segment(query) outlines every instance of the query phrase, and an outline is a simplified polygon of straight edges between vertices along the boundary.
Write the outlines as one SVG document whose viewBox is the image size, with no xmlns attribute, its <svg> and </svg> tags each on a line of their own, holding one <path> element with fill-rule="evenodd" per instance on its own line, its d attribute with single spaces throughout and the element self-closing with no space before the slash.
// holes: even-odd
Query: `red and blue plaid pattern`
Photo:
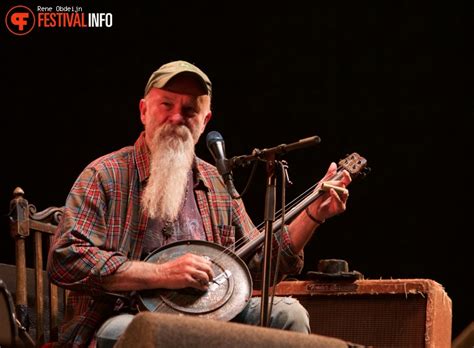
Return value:
<svg viewBox="0 0 474 348">
<path fill-rule="evenodd" d="M 61 346 L 84 347 L 92 343 L 94 334 L 103 322 L 114 314 L 115 301 L 110 301 L 101 285 L 101 279 L 114 273 L 128 260 L 139 260 L 149 216 L 140 208 L 140 198 L 150 171 L 150 159 L 143 132 L 133 146 L 129 146 L 95 160 L 85 168 L 74 184 L 67 198 L 63 218 L 56 233 L 54 242 L 50 249 L 48 264 L 48 272 L 51 279 L 55 284 L 70 290 L 67 303 L 66 316 L 60 334 L 60 342 Z M 256 236 L 257 232 L 241 200 L 234 200 L 228 195 L 225 184 L 215 167 L 197 158 L 195 164 L 195 174 L 199 184 L 195 188 L 196 201 L 201 215 L 207 240 L 226 246 L 231 246 L 239 239 L 245 236 L 251 239 Z M 288 232 L 284 229 L 275 239 L 275 251 L 279 242 L 282 254 L 280 266 L 280 274 L 295 274 L 301 271 L 303 264 L 302 254 L 296 256 L 291 250 Z M 258 285 L 260 275 L 261 253 L 257 253 L 248 264 L 255 282 Z"/>
</svg>

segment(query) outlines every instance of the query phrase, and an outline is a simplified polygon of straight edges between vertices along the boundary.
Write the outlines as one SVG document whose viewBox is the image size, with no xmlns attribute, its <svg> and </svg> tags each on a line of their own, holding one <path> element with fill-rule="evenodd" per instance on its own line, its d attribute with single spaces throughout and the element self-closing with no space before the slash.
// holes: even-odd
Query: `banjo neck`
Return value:
<svg viewBox="0 0 474 348">
<path fill-rule="evenodd" d="M 354 153 L 339 161 L 337 172 L 330 178 L 327 180 L 337 180 L 341 178 L 343 169 L 345 170 L 354 178 L 361 174 L 366 175 L 365 171 L 369 170 L 366 159 L 355 153 Z M 286 212 L 284 216 L 285 220 L 285 223 L 291 221 L 309 205 L 321 196 L 324 192 L 320 187 L 311 192 L 293 207 Z M 265 233 L 260 233 L 257 237 L 249 241 L 243 246 L 236 250 L 235 254 L 244 260 L 252 256 L 263 243 L 265 238 Z M 282 217 L 280 217 L 273 222 L 273 233 L 278 232 L 282 227 Z"/>
</svg>

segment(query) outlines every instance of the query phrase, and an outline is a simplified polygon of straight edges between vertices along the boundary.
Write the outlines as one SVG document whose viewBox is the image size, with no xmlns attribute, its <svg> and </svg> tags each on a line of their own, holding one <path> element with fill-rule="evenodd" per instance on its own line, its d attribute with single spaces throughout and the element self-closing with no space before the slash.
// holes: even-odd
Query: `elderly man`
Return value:
<svg viewBox="0 0 474 348">
<path fill-rule="evenodd" d="M 48 263 L 48 271 L 52 281 L 62 287 L 70 289 L 66 320 L 60 332 L 60 344 L 78 347 L 95 345 L 94 335 L 105 320 L 117 314 L 117 304 L 104 294 L 152 289 L 174 289 L 193 288 L 206 293 L 215 275 L 209 258 L 191 252 L 162 263 L 147 262 L 142 260 L 152 251 L 176 241 L 189 240 L 202 240 L 233 248 L 235 241 L 245 237 L 252 238 L 256 235 L 254 225 L 247 214 L 242 200 L 231 198 L 216 168 L 197 157 L 194 148 L 211 117 L 211 103 L 212 85 L 207 75 L 197 67 L 185 61 L 175 61 L 163 65 L 151 75 L 139 104 L 140 116 L 144 129 L 133 146 L 128 146 L 99 158 L 88 165 L 78 177 L 67 198 L 64 215 L 51 248 Z M 338 195 L 332 188 L 314 202 L 288 225 L 275 234 L 274 243 L 280 250 L 280 275 L 301 272 L 303 264 L 303 249 L 317 227 L 327 219 L 345 210 L 348 194 Z M 294 299 L 275 299 L 269 326 L 309 333 L 308 312 Z M 252 298 L 233 320 L 258 325 L 260 316 L 259 298 Z M 258 285 L 262 252 L 257 252 L 248 265 Z M 350 183 L 350 176 L 344 171 L 341 179 L 330 182 L 343 188 Z M 331 178 L 336 171 L 336 165 L 332 162 L 324 178 Z"/>
</svg>

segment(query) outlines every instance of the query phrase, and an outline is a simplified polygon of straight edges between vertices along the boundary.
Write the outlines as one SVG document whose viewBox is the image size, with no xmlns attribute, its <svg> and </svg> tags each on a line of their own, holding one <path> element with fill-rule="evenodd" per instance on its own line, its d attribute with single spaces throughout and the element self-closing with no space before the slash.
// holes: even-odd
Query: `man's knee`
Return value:
<svg viewBox="0 0 474 348">
<path fill-rule="evenodd" d="M 290 297 L 275 297 L 272 312 L 270 326 L 276 328 L 293 331 L 308 333 L 310 333 L 309 315 L 305 307 L 304 308 L 297 299 Z"/>
<path fill-rule="evenodd" d="M 132 314 L 128 314 L 124 313 L 110 318 L 100 327 L 96 334 L 96 348 L 111 348 L 116 343 L 119 338 L 124 332 L 134 317 Z"/>
</svg>

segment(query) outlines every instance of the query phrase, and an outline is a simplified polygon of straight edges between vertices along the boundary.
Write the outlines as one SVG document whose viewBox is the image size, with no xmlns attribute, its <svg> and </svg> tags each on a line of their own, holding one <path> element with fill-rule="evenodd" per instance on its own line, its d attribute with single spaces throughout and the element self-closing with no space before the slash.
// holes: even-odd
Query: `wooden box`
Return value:
<svg viewBox="0 0 474 348">
<path fill-rule="evenodd" d="M 393 280 L 357 280 L 353 282 L 341 281 L 283 281 L 277 286 L 276 295 L 296 297 L 307 309 L 310 315 L 312 333 L 334 337 L 368 346 L 379 347 L 434 347 L 438 348 L 451 347 L 452 307 L 451 301 L 441 285 L 430 279 L 395 279 Z"/>
</svg>

